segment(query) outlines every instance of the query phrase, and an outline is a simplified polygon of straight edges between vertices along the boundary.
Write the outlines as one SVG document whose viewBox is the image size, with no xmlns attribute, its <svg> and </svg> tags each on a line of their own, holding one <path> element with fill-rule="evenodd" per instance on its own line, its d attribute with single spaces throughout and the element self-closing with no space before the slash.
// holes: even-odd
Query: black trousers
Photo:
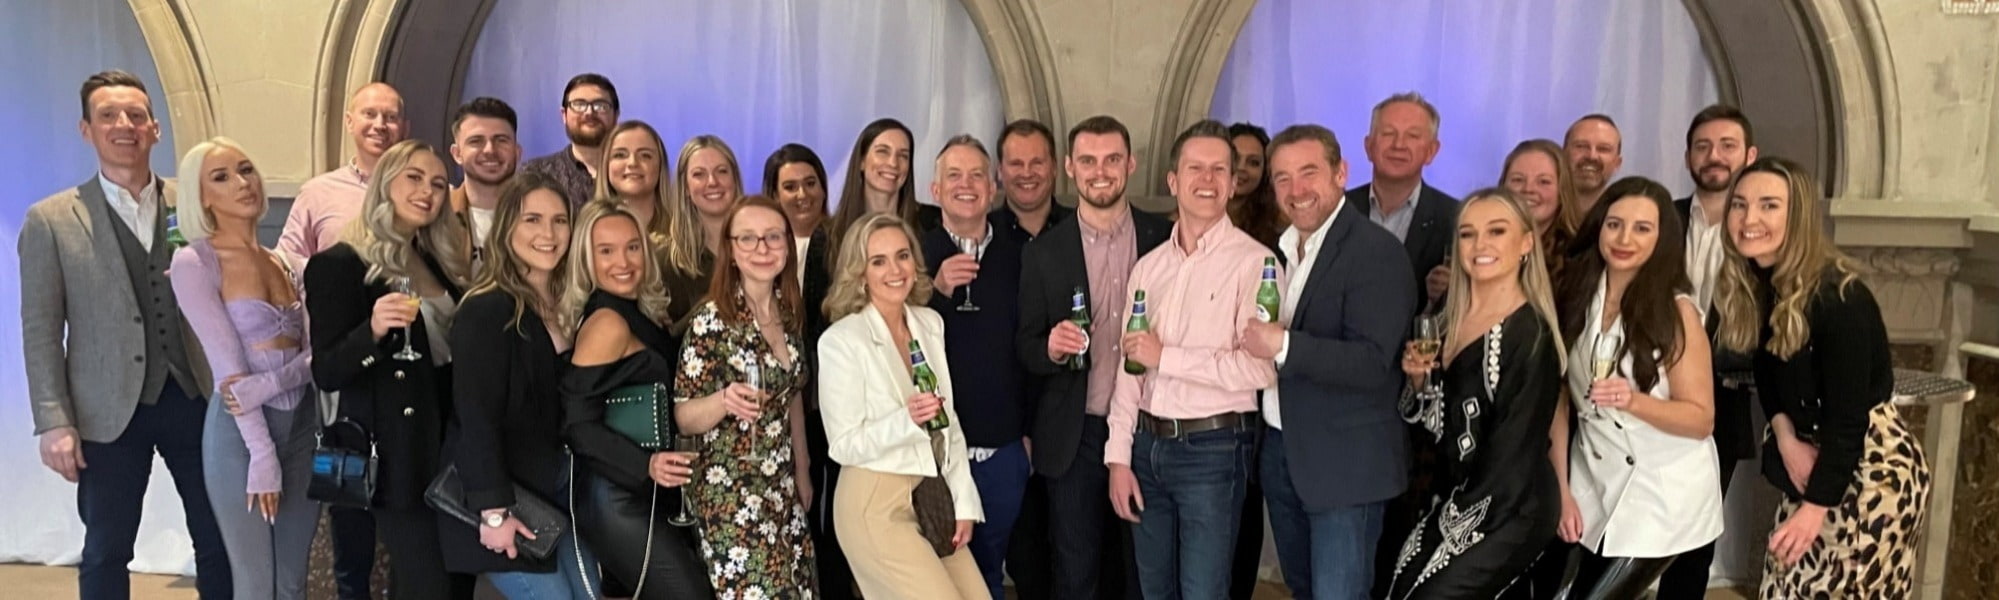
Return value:
<svg viewBox="0 0 1999 600">
<path fill-rule="evenodd" d="M 1640 597 L 1673 561 L 1675 557 L 1641 558 L 1608 558 L 1600 556 L 1586 549 L 1581 549 L 1577 572 L 1566 598 L 1572 600 L 1634 600 Z"/>
<path fill-rule="evenodd" d="M 577 472 L 576 527 L 582 539 L 596 555 L 606 575 L 635 588 L 639 600 L 708 600 L 714 598 L 706 564 L 698 553 L 698 534 L 691 528 L 674 527 L 666 522 L 676 506 L 667 497 L 673 490 L 658 488 L 657 504 L 651 493 L 635 493 L 579 467 Z"/>
<path fill-rule="evenodd" d="M 840 546 L 833 522 L 833 500 L 841 467 L 829 457 L 829 444 L 824 431 L 823 419 L 817 409 L 806 410 L 807 449 L 810 456 L 809 474 L 814 490 L 813 504 L 808 509 L 808 527 L 814 543 L 818 596 L 822 600 L 854 600 L 858 598 L 853 575 L 845 555 Z"/>
<path fill-rule="evenodd" d="M 1052 599 L 1139 599 L 1140 595 L 1130 527 L 1112 511 L 1108 498 L 1108 471 L 1104 464 L 1103 448 L 1108 439 L 1108 426 L 1104 417 L 1086 416 L 1078 450 L 1068 471 L 1057 477 L 1047 477 L 1048 530 L 1052 554 Z"/>
<path fill-rule="evenodd" d="M 1010 537 L 1005 569 L 1013 583 L 1016 596 L 1023 599 L 1052 598 L 1052 582 L 1051 545 L 1049 534 L 1047 483 L 1039 473 L 1030 475 L 1023 495 L 1021 509 Z"/>
<path fill-rule="evenodd" d="M 170 376 L 155 404 L 139 404 L 128 427 L 117 439 L 107 443 L 81 442 L 85 467 L 79 470 L 77 501 L 79 515 L 86 528 L 84 546 L 78 569 L 79 597 L 86 600 L 130 598 L 130 577 L 127 565 L 132 561 L 155 451 L 165 461 L 182 501 L 185 519 L 195 553 L 198 594 L 205 600 L 227 600 L 233 597 L 232 575 L 227 555 L 205 485 L 201 448 L 206 402 L 189 395 Z M 239 496 L 225 502 L 242 502 Z"/>
<path fill-rule="evenodd" d="M 1679 555 L 1664 572 L 1659 581 L 1658 600 L 1698 600 L 1705 597 L 1711 565 L 1715 554 L 1715 542 L 1710 543 Z M 1720 459 L 1721 490 L 1725 499 L 1734 470 L 1740 461 L 1724 454 Z"/>
<path fill-rule="evenodd" d="M 372 509 L 378 536 L 388 551 L 390 570 L 389 596 L 394 599 L 431 599 L 470 600 L 474 597 L 476 575 L 448 573 L 443 565 L 441 546 L 438 539 L 437 514 L 428 507 L 412 509 L 378 508 Z"/>
<path fill-rule="evenodd" d="M 1260 482 L 1261 453 L 1265 437 L 1259 412 L 1249 412 L 1244 417 L 1258 419 L 1256 442 L 1251 451 L 1249 475 L 1232 563 L 1231 573 L 1230 598 L 1234 600 L 1252 600 L 1256 588 L 1264 541 L 1264 516 L 1265 504 Z"/>
<path fill-rule="evenodd" d="M 371 584 L 376 542 L 374 516 L 366 509 L 331 505 L 328 509 L 330 526 L 329 534 L 333 559 L 334 576 L 340 600 L 369 600 L 371 596 Z"/>
</svg>

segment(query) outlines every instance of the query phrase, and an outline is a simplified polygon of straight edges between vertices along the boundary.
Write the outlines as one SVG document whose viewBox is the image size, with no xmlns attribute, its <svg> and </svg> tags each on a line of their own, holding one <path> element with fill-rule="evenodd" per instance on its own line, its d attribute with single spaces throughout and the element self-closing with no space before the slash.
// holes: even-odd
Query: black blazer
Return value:
<svg viewBox="0 0 1999 600">
<path fill-rule="evenodd" d="M 1426 298 L 1424 282 L 1429 272 L 1442 264 L 1455 237 L 1453 233 L 1460 205 L 1460 200 L 1424 183 L 1420 187 L 1419 198 L 1406 235 L 1402 241 L 1412 270 L 1419 300 Z M 1370 184 L 1364 184 L 1345 191 L 1345 205 L 1350 214 L 1359 216 L 1360 220 L 1372 223 L 1369 217 L 1372 207 Z"/>
<path fill-rule="evenodd" d="M 1398 241 L 1386 230 L 1348 213 L 1329 224 L 1291 319 L 1286 361 L 1278 370 L 1283 436 L 1291 480 L 1307 510 L 1322 511 L 1398 497 L 1407 487 L 1408 443 L 1397 405 L 1404 378 L 1400 370 L 1401 345 L 1419 303 L 1416 291 L 1405 283 L 1409 263 Z"/>
<path fill-rule="evenodd" d="M 1705 326 L 1710 338 L 1712 352 L 1711 363 L 1713 370 L 1715 417 L 1712 435 L 1720 458 L 1724 463 L 1756 457 L 1756 436 L 1751 409 L 1752 401 L 1748 387 L 1732 388 L 1724 386 L 1722 374 L 1747 373 L 1753 369 L 1753 360 L 1749 354 L 1728 351 L 1719 344 L 1716 336 L 1720 327 L 1719 311 L 1711 307 L 1703 307 L 1706 313 Z M 1693 234 L 1690 223 L 1692 197 L 1675 200 L 1673 205 L 1690 239 Z"/>
<path fill-rule="evenodd" d="M 445 455 L 457 468 L 464 486 L 467 507 L 476 511 L 512 506 L 516 501 L 513 485 L 517 483 L 550 502 L 567 502 L 558 495 L 567 461 L 561 436 L 562 413 L 559 395 L 560 368 L 567 365 L 557 354 L 543 320 L 530 308 L 523 307 L 517 326 L 513 321 L 517 297 L 498 290 L 470 296 L 459 308 L 450 335 L 454 363 L 453 392 L 455 415 L 446 432 Z M 438 519 L 445 567 L 454 572 L 526 571 L 549 572 L 557 568 L 553 560 L 535 561 L 524 555 L 511 561 L 478 545 L 478 531 L 471 525 L 452 519 Z"/>
<path fill-rule="evenodd" d="M 340 392 L 339 417 L 358 422 L 372 434 L 380 454 L 375 505 L 403 510 L 423 508 L 422 493 L 441 468 L 441 449 L 445 424 L 452 417 L 451 367 L 433 367 L 426 322 L 419 317 L 407 330 L 397 329 L 375 341 L 369 324 L 375 300 L 391 291 L 385 281 L 364 281 L 368 266 L 351 245 L 340 243 L 312 257 L 304 275 L 314 382 L 323 391 Z M 422 261 L 455 300 L 461 295 L 431 255 L 418 249 Z M 411 363 L 390 358 L 403 347 L 406 334 L 425 357 Z"/>
<path fill-rule="evenodd" d="M 1014 343 L 1022 364 L 1031 378 L 1039 378 L 1042 388 L 1029 434 L 1036 448 L 1032 458 L 1034 470 L 1049 477 L 1060 477 L 1069 469 L 1079 447 L 1086 404 L 1087 372 L 1073 372 L 1049 360 L 1045 347 L 1050 329 L 1069 318 L 1073 288 L 1082 287 L 1086 292 L 1086 306 L 1093 306 L 1097 299 L 1088 297 L 1089 283 L 1078 216 L 1050 226 L 1042 235 L 1029 242 L 1023 249 L 1019 304 L 1020 316 Z M 1132 208 L 1136 256 L 1141 257 L 1168 240 L 1173 225 L 1163 218 Z"/>
</svg>

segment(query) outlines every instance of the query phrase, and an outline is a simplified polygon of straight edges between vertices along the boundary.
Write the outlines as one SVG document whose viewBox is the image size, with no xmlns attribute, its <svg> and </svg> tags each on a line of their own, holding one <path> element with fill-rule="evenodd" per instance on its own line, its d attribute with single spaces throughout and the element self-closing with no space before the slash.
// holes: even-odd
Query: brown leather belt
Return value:
<svg viewBox="0 0 1999 600">
<path fill-rule="evenodd" d="M 1139 415 L 1139 426 L 1157 437 L 1169 439 L 1179 439 L 1197 433 L 1222 429 L 1241 429 L 1247 421 L 1243 413 L 1224 413 L 1203 418 L 1189 419 L 1171 419 L 1157 417 L 1142 411 Z"/>
</svg>

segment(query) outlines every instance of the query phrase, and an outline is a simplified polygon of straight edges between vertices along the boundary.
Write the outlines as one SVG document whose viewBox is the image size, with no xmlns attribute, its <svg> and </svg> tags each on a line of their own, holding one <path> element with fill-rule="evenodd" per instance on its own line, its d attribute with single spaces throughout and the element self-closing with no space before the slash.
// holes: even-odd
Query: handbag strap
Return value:
<svg viewBox="0 0 1999 600">
<path fill-rule="evenodd" d="M 568 474 L 569 481 L 568 490 L 569 501 L 567 507 L 572 529 L 571 536 L 575 551 L 575 558 L 578 564 L 577 575 L 588 597 L 594 599 L 599 597 L 591 585 L 588 577 L 584 574 L 587 567 L 582 558 L 583 554 L 580 538 L 580 533 L 574 530 L 579 522 L 576 517 L 575 508 L 576 503 L 575 498 L 576 483 L 575 478 L 575 454 L 565 447 L 565 452 L 568 456 L 569 465 Z M 601 565 L 599 575 L 601 576 Z"/>
</svg>

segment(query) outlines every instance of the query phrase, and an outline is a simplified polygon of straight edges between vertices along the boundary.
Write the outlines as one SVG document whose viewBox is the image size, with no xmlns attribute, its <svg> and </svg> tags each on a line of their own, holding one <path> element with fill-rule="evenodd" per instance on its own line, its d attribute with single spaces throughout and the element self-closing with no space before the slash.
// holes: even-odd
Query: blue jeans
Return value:
<svg viewBox="0 0 1999 600">
<path fill-rule="evenodd" d="M 1322 512 L 1306 511 L 1292 483 L 1281 430 L 1268 428 L 1261 458 L 1262 484 L 1274 538 L 1286 584 L 1297 600 L 1343 600 L 1368 598 L 1371 587 L 1377 542 L 1381 533 L 1386 500 L 1337 508 Z"/>
<path fill-rule="evenodd" d="M 1142 429 L 1135 434 L 1131 460 L 1145 508 L 1133 530 L 1138 579 L 1145 599 L 1215 599 L 1228 597 L 1234 548 L 1240 522 L 1240 510 L 1245 497 L 1254 433 L 1248 430 L 1221 429 L 1191 434 L 1179 439 L 1161 439 Z"/>
<path fill-rule="evenodd" d="M 1003 599 L 1003 569 L 1015 521 L 1019 516 L 1030 470 L 1028 458 L 1022 443 L 1017 441 L 1000 449 L 984 462 L 973 462 L 970 466 L 971 474 L 981 497 L 985 521 L 975 526 L 972 538 L 968 545 L 994 599 Z"/>
<path fill-rule="evenodd" d="M 554 559 L 558 570 L 552 573 L 516 571 L 486 573 L 487 580 L 508 600 L 594 600 L 604 594 L 598 564 L 587 544 L 580 544 L 573 524 L 556 543 Z M 567 508 L 571 496 L 570 489 L 573 478 L 565 466 L 561 484 L 552 498 L 558 508 Z"/>
</svg>

